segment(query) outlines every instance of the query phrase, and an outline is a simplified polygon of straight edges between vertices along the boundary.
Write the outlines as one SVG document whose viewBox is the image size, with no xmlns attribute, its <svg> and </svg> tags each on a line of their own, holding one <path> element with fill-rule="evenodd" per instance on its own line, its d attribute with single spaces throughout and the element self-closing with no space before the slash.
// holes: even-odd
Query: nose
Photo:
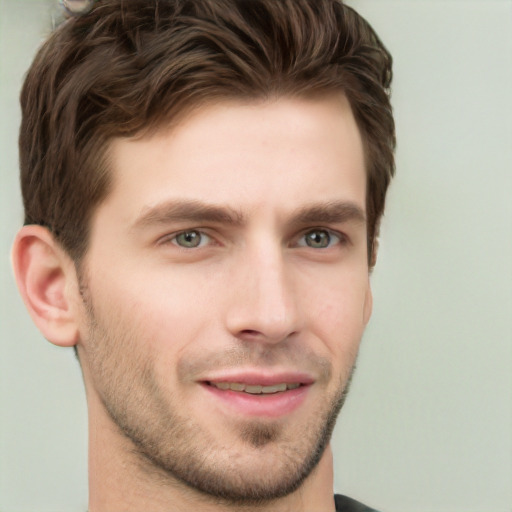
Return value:
<svg viewBox="0 0 512 512">
<path fill-rule="evenodd" d="M 251 341 L 269 344 L 275 344 L 287 339 L 301 329 L 300 324 L 302 320 L 298 305 L 299 299 L 296 293 L 293 269 L 287 265 L 282 249 L 276 248 L 263 248 L 241 255 L 232 272 L 229 286 L 232 291 L 227 309 L 226 324 L 227 328 L 234 337 L 246 341 Z"/>
</svg>

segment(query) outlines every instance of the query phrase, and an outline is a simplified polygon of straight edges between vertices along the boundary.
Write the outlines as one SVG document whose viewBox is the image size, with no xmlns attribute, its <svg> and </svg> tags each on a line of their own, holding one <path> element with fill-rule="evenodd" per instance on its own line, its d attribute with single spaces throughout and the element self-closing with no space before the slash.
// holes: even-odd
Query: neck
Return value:
<svg viewBox="0 0 512 512">
<path fill-rule="evenodd" d="M 318 465 L 297 491 L 277 500 L 260 504 L 243 506 L 220 502 L 216 498 L 206 496 L 189 488 L 171 476 L 154 467 L 147 461 L 137 454 L 132 442 L 123 435 L 113 423 L 98 402 L 96 408 L 89 400 L 89 512 L 130 512 L 144 510 L 155 512 L 188 512 L 192 510 L 200 510 L 204 512 L 225 512 L 231 509 L 242 512 L 304 512 L 314 510 L 320 512 L 334 512 L 333 489 L 333 466 L 331 450 L 328 446 Z"/>
</svg>

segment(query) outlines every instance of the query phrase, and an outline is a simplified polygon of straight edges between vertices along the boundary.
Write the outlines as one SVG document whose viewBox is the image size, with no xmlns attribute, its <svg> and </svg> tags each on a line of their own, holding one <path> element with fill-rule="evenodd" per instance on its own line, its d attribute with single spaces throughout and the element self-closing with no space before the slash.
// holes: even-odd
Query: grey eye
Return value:
<svg viewBox="0 0 512 512">
<path fill-rule="evenodd" d="M 180 246 L 186 248 L 196 248 L 200 246 L 203 241 L 204 235 L 198 231 L 194 230 L 185 231 L 175 236 L 175 243 Z"/>
<path fill-rule="evenodd" d="M 312 248 L 316 248 L 320 249 L 329 247 L 331 240 L 331 235 L 328 231 L 324 230 L 314 230 L 305 234 L 305 244 Z"/>
</svg>

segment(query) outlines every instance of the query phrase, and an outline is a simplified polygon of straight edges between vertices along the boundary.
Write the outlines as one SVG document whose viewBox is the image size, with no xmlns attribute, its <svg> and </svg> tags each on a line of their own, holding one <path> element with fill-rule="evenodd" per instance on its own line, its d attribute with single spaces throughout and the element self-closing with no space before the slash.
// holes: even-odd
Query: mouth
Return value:
<svg viewBox="0 0 512 512">
<path fill-rule="evenodd" d="M 307 398 L 313 383 L 312 379 L 295 375 L 267 377 L 251 375 L 234 375 L 230 378 L 226 376 L 201 382 L 203 388 L 213 400 L 213 404 L 227 414 L 231 413 L 253 417 L 259 417 L 276 418 L 288 415 L 300 408 Z"/>
<path fill-rule="evenodd" d="M 261 395 L 274 394 L 296 389 L 303 385 L 303 384 L 295 382 L 293 383 L 280 383 L 273 385 L 269 385 L 249 384 L 238 382 L 213 382 L 209 381 L 205 383 L 220 390 L 225 391 L 229 390 L 239 392 L 247 393 L 253 395 Z"/>
</svg>

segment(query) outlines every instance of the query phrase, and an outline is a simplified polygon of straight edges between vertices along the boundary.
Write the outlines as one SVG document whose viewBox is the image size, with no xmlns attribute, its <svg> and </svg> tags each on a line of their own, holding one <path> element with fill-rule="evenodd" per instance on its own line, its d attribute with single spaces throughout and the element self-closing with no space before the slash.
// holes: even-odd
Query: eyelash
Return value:
<svg viewBox="0 0 512 512">
<path fill-rule="evenodd" d="M 328 249 L 336 245 L 346 246 L 349 242 L 348 238 L 345 234 L 325 228 L 317 227 L 319 228 L 310 228 L 307 230 L 302 232 L 299 237 L 295 239 L 294 246 L 297 247 L 309 248 L 318 250 L 323 249 L 323 250 Z M 212 241 L 215 239 L 201 229 L 188 229 L 163 237 L 158 243 L 163 245 L 170 243 L 176 246 L 180 249 L 185 250 L 201 249 L 206 245 L 208 245 L 208 240 Z M 305 239 L 306 236 L 317 233 L 326 234 L 329 238 L 329 244 L 325 247 L 312 247 L 305 242 L 300 244 L 300 240 Z M 177 243 L 178 237 L 188 234 L 194 234 L 194 233 L 198 234 L 201 238 L 198 245 L 189 247 L 184 246 Z M 335 244 L 330 243 L 335 239 Z"/>
</svg>

